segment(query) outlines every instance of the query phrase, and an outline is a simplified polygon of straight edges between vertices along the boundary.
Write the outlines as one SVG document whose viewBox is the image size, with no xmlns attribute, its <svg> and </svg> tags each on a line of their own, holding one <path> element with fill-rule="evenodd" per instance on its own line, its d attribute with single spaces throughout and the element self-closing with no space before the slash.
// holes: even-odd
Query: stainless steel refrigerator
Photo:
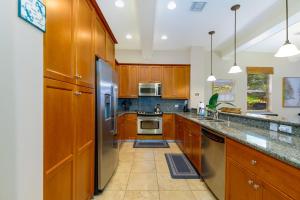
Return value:
<svg viewBox="0 0 300 200">
<path fill-rule="evenodd" d="M 119 146 L 117 136 L 117 112 L 116 114 L 117 106 L 117 97 L 118 91 L 117 76 L 109 64 L 99 58 L 96 62 L 96 127 L 95 136 L 96 140 L 95 165 L 95 194 L 101 192 L 109 181 L 113 174 L 118 164 L 119 156 Z"/>
</svg>

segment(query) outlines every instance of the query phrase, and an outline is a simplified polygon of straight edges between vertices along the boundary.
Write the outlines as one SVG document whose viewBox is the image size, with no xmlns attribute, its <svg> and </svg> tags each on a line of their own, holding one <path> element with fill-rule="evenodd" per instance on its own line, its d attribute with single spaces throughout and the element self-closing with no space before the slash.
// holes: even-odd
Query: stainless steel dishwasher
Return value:
<svg viewBox="0 0 300 200">
<path fill-rule="evenodd" d="M 201 154 L 202 168 L 202 176 L 206 184 L 209 188 L 219 200 L 225 200 L 225 142 L 224 137 L 210 130 L 206 129 L 202 129 L 202 150 Z"/>
</svg>

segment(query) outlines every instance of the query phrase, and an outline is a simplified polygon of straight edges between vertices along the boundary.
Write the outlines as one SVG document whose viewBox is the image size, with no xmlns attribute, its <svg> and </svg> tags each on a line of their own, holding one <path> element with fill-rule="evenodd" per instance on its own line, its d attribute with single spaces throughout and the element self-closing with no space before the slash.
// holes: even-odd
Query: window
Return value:
<svg viewBox="0 0 300 200">
<path fill-rule="evenodd" d="M 270 93 L 271 89 L 270 85 L 271 81 L 270 80 L 271 74 L 273 74 L 273 68 L 269 67 L 248 67 L 247 70 L 247 110 L 252 111 L 270 111 Z"/>
</svg>

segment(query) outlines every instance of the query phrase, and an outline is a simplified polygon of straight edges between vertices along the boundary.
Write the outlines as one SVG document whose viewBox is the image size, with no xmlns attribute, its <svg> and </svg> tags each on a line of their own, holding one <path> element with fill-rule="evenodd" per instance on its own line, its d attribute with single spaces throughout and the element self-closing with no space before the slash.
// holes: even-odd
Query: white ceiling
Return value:
<svg viewBox="0 0 300 200">
<path fill-rule="evenodd" d="M 251 29 L 256 30 L 255 25 L 261 23 L 264 18 L 268 24 L 268 21 L 265 14 L 272 13 L 268 16 L 282 16 L 275 20 L 277 26 L 284 18 L 284 11 L 285 1 L 281 0 L 199 0 L 207 2 L 206 6 L 202 12 L 198 13 L 189 10 L 192 2 L 198 0 L 174 0 L 178 7 L 174 10 L 168 10 L 167 5 L 170 0 L 123 0 L 126 5 L 122 8 L 117 8 L 114 4 L 116 0 L 97 0 L 102 11 L 118 41 L 117 49 L 141 50 L 146 52 L 160 50 L 181 50 L 188 49 L 192 46 L 200 46 L 206 49 L 210 49 L 210 42 L 208 32 L 215 29 L 214 42 L 214 48 L 223 52 L 229 53 L 226 49 L 232 49 L 233 45 L 234 21 L 234 14 L 230 9 L 231 6 L 237 3 L 241 5 L 238 15 L 238 34 L 243 33 L 240 37 L 249 39 L 257 36 L 251 35 Z M 282 43 L 284 39 L 283 33 L 278 32 L 278 28 L 276 34 L 272 33 L 272 39 L 264 39 L 261 44 L 252 45 L 251 47 L 247 46 L 247 51 L 270 52 L 276 50 Z M 290 0 L 290 6 L 294 10 L 293 13 L 300 12 L 300 7 L 299 0 Z M 127 40 L 125 37 L 127 33 L 133 34 L 133 40 Z M 291 35 L 291 40 L 298 42 L 300 36 Z M 300 25 L 295 26 L 291 32 L 300 32 Z M 168 40 L 160 40 L 163 34 L 168 35 Z M 249 38 L 244 36 L 249 33 Z M 268 29 L 261 31 L 261 34 Z M 280 30 L 284 30 L 284 25 Z M 247 42 L 246 39 L 243 44 Z"/>
</svg>

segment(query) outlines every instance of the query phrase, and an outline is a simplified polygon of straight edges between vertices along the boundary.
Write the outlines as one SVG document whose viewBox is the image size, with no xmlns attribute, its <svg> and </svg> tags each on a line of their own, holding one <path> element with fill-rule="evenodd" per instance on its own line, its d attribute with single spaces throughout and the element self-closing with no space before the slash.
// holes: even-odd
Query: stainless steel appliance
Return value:
<svg viewBox="0 0 300 200">
<path fill-rule="evenodd" d="M 225 200 L 225 150 L 224 137 L 210 130 L 206 129 L 202 129 L 202 159 L 201 157 L 202 163 L 202 175 L 205 182 L 209 188 L 219 200 Z"/>
<path fill-rule="evenodd" d="M 112 70 L 111 66 L 104 61 L 100 59 L 96 61 L 96 127 L 95 136 L 96 140 L 95 157 L 95 193 L 102 191 L 112 176 L 118 164 L 119 151 L 119 147 L 117 138 L 116 123 L 117 96 L 118 92 L 117 82 L 117 78 L 116 74 Z"/>
<path fill-rule="evenodd" d="M 139 96 L 161 96 L 161 83 L 139 83 Z"/>
<path fill-rule="evenodd" d="M 146 134 L 161 135 L 162 133 L 162 114 L 161 112 L 157 113 L 153 112 L 149 113 L 145 112 L 138 112 L 137 124 L 138 130 L 138 134 Z"/>
</svg>

